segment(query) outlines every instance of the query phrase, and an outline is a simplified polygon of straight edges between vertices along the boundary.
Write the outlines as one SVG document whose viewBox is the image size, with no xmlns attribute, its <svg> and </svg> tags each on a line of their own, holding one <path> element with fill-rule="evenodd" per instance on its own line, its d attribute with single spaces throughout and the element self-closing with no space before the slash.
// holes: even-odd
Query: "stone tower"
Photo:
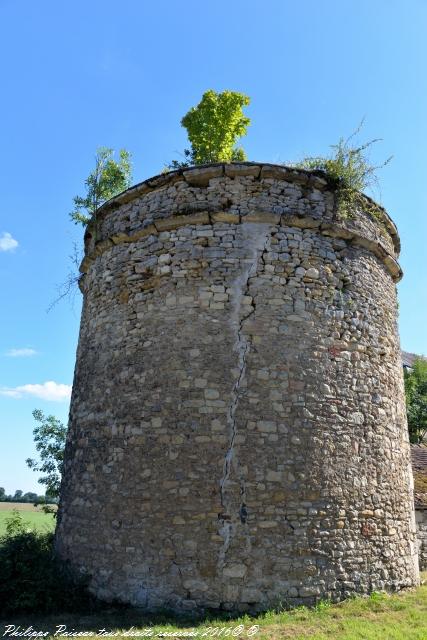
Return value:
<svg viewBox="0 0 427 640">
<path fill-rule="evenodd" d="M 415 585 L 418 581 L 412 484 L 397 323 L 396 284 L 402 273 L 396 261 L 400 243 L 392 219 L 369 201 L 346 220 L 336 214 L 333 190 L 323 175 L 269 164 L 240 163 L 211 165 L 157 176 L 108 201 L 86 233 L 81 286 L 84 298 L 56 541 L 58 552 L 76 568 L 89 574 L 93 591 L 102 599 L 119 599 L 149 608 L 259 610 L 281 603 L 311 603 L 320 598 L 342 599 L 350 594 Z"/>
</svg>

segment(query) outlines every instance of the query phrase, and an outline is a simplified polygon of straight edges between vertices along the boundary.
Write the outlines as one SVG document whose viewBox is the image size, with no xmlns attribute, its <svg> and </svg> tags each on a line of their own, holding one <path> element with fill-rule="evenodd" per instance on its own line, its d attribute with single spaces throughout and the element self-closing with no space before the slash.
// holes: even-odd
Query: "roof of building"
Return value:
<svg viewBox="0 0 427 640">
<path fill-rule="evenodd" d="M 408 352 L 402 351 L 401 353 L 402 357 L 402 361 L 403 367 L 412 368 L 415 360 L 420 358 L 425 360 L 425 356 Z"/>
<path fill-rule="evenodd" d="M 411 452 L 412 464 L 414 479 L 414 496 L 416 508 L 427 508 L 427 446 L 423 445 L 413 445 L 411 447 Z"/>
</svg>

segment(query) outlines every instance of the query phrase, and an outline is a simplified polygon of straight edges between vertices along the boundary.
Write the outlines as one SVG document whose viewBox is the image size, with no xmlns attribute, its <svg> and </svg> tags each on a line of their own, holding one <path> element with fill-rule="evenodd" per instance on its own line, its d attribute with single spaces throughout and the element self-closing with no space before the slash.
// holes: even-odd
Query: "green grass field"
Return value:
<svg viewBox="0 0 427 640">
<path fill-rule="evenodd" d="M 35 507 L 31 504 L 21 503 L 10 503 L 0 502 L 0 535 L 5 534 L 6 520 L 11 516 L 14 509 L 16 509 L 28 525 L 29 528 L 41 531 L 53 531 L 55 524 L 55 520 L 53 515 L 44 513 L 40 507 Z"/>
<path fill-rule="evenodd" d="M 314 609 L 301 608 L 277 613 L 269 612 L 253 619 L 247 616 L 227 621 L 216 620 L 200 623 L 193 621 L 181 621 L 153 616 L 145 617 L 136 610 L 107 611 L 96 615 L 73 615 L 67 614 L 44 617 L 34 616 L 16 619 L 9 619 L 0 624 L 0 632 L 2 636 L 6 624 L 21 625 L 21 629 L 32 625 L 34 630 L 47 631 L 53 636 L 59 625 L 66 625 L 65 632 L 76 631 L 92 632 L 86 638 L 95 638 L 101 628 L 123 637 L 133 627 L 130 637 L 165 637 L 178 639 L 192 637 L 200 638 L 225 637 L 252 638 L 262 640 L 427 640 L 427 584 L 417 589 L 407 590 L 393 596 L 375 593 L 365 598 L 358 597 L 336 605 L 322 603 Z"/>
</svg>

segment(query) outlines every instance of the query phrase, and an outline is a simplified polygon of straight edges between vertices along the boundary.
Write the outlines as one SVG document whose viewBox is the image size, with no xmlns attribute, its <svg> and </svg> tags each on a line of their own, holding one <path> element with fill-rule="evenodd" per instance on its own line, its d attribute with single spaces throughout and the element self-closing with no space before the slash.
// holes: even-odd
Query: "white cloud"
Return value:
<svg viewBox="0 0 427 640">
<path fill-rule="evenodd" d="M 71 385 L 62 384 L 52 381 L 48 381 L 42 384 L 28 384 L 11 388 L 6 387 L 0 388 L 0 395 L 16 398 L 19 398 L 31 396 L 37 398 L 48 401 L 57 401 L 59 402 L 68 401 L 71 395 Z"/>
<path fill-rule="evenodd" d="M 28 357 L 36 355 L 38 353 L 35 349 L 29 348 L 14 348 L 8 350 L 5 355 L 9 357 Z"/>
<path fill-rule="evenodd" d="M 3 232 L 0 236 L 0 251 L 13 251 L 18 245 L 18 241 L 13 238 L 11 234 L 7 232 Z"/>
</svg>

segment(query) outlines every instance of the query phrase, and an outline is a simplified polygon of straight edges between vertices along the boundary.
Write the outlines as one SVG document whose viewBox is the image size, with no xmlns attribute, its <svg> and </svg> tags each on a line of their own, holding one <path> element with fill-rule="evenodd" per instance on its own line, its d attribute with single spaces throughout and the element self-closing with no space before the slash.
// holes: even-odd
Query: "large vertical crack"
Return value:
<svg viewBox="0 0 427 640">
<path fill-rule="evenodd" d="M 257 273 L 258 262 L 267 246 L 270 239 L 270 224 L 260 224 L 242 223 L 240 227 L 242 247 L 248 251 L 248 257 L 243 260 L 244 267 L 239 274 L 229 286 L 232 291 L 231 297 L 232 305 L 230 321 L 236 337 L 232 350 L 237 353 L 237 375 L 232 389 L 230 401 L 227 412 L 227 424 L 230 436 L 228 448 L 224 459 L 223 472 L 220 482 L 220 497 L 222 513 L 218 515 L 222 523 L 219 533 L 224 540 L 219 554 L 218 563 L 219 569 L 223 568 L 230 545 L 239 523 L 245 524 L 247 515 L 245 481 L 243 475 L 238 473 L 239 466 L 235 449 L 235 444 L 237 433 L 236 413 L 239 401 L 242 385 L 246 375 L 247 356 L 250 350 L 250 342 L 243 330 L 243 323 L 255 310 L 254 304 L 242 304 L 244 297 L 248 296 L 250 278 Z M 233 491 L 226 492 L 232 483 L 231 474 L 233 469 L 238 476 L 239 488 L 239 503 L 233 498 Z"/>
</svg>

